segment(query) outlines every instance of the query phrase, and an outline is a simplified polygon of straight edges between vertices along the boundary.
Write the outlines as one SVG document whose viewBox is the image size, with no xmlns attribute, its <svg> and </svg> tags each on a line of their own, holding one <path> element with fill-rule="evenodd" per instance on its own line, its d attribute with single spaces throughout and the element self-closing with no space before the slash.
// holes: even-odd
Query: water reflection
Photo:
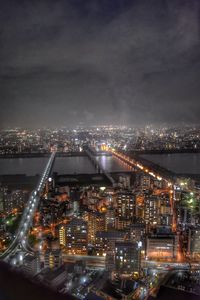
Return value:
<svg viewBox="0 0 200 300">
<path fill-rule="evenodd" d="M 128 164 L 117 158 L 113 156 L 100 156 L 96 158 L 101 164 L 104 169 L 108 172 L 115 172 L 126 171 L 130 171 L 132 169 Z"/>
</svg>

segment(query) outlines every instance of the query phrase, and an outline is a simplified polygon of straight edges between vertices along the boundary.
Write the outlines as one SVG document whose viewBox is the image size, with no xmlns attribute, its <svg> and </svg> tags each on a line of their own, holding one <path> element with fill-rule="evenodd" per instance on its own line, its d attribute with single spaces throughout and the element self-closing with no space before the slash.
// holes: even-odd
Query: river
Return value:
<svg viewBox="0 0 200 300">
<path fill-rule="evenodd" d="M 200 153 L 178 153 L 176 154 L 147 154 L 140 156 L 166 168 L 176 173 L 183 174 L 200 174 Z M 38 174 L 41 174 L 48 160 L 47 157 L 35 157 L 31 158 L 4 158 L 0 159 L 0 175 L 23 174 L 30 176 Z M 95 168 L 87 156 L 72 156 L 70 157 L 57 157 L 54 164 L 53 168 L 53 172 L 57 172 L 59 174 L 91 174 L 96 172 Z M 108 172 L 116 172 L 131 171 L 129 166 L 113 156 L 100 156 L 96 158 L 101 164 L 104 169 Z"/>
<path fill-rule="evenodd" d="M 171 154 L 148 154 L 142 155 L 140 156 L 167 169 L 175 173 L 180 174 L 200 174 L 200 153 L 175 153 Z"/>
<path fill-rule="evenodd" d="M 0 175 L 26 174 L 26 175 L 30 176 L 38 174 L 41 174 L 49 158 L 43 157 L 33 158 L 12 158 L 0 159 Z M 84 156 L 72 156 L 70 157 L 57 157 L 54 164 L 53 168 L 53 172 L 57 172 L 59 174 L 92 174 L 96 172 L 94 165 L 91 162 L 88 157 Z M 106 171 L 111 172 L 130 171 L 130 168 L 124 163 L 115 157 L 109 156 L 101 156 L 95 158 L 100 161 L 103 167 Z"/>
<path fill-rule="evenodd" d="M 1 158 L 0 161 L 0 175 L 8 175 L 21 174 L 25 174 L 29 176 L 33 176 L 37 174 L 41 174 L 47 163 L 48 159 L 47 157 L 41 157 L 37 158 L 33 157 L 35 158 Z"/>
</svg>

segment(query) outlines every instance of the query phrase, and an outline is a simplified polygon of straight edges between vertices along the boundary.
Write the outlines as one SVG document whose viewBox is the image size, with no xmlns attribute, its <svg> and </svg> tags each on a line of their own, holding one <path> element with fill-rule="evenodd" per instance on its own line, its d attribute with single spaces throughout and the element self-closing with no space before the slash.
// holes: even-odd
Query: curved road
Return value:
<svg viewBox="0 0 200 300">
<path fill-rule="evenodd" d="M 30 228 L 32 225 L 34 214 L 38 206 L 40 199 L 40 193 L 42 192 L 45 185 L 46 181 L 48 178 L 52 168 L 56 154 L 55 150 L 51 155 L 46 166 L 44 171 L 36 188 L 31 194 L 29 198 L 27 206 L 24 210 L 15 238 L 6 251 L 1 255 L 0 254 L 0 259 L 8 260 L 11 256 L 15 255 L 19 248 L 23 248 L 26 252 L 28 252 L 27 245 L 27 238 Z"/>
</svg>

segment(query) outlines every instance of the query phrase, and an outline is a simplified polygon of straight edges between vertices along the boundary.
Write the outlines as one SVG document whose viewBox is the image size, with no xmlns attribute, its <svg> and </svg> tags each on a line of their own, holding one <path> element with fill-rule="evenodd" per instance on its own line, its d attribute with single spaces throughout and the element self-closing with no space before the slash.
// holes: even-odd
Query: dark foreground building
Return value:
<svg viewBox="0 0 200 300">
<path fill-rule="evenodd" d="M 158 293 L 156 297 L 149 296 L 147 300 L 167 300 L 171 299 L 176 300 L 200 300 L 200 296 L 192 293 L 181 290 L 180 290 L 173 288 L 162 286 L 161 286 Z"/>
<path fill-rule="evenodd" d="M 0 300 L 36 300 L 34 299 L 41 300 L 47 299 L 50 300 L 75 300 L 75 298 L 69 295 L 62 295 L 55 292 L 48 288 L 41 285 L 37 285 L 30 280 L 24 276 L 18 271 L 12 269 L 6 264 L 0 261 Z"/>
</svg>

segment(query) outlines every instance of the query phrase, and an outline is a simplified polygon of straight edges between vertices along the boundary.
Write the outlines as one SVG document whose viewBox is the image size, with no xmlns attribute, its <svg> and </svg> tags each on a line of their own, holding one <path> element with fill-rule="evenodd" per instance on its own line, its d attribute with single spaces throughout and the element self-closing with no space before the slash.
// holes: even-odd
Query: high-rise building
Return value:
<svg viewBox="0 0 200 300">
<path fill-rule="evenodd" d="M 192 209 L 189 207 L 179 206 L 177 209 L 177 216 L 178 222 L 184 229 L 187 226 L 195 225 L 195 219 L 193 215 Z"/>
<path fill-rule="evenodd" d="M 129 232 L 129 236 L 130 240 L 135 241 L 137 241 L 138 242 L 143 240 L 145 235 L 145 227 L 146 229 L 145 223 L 141 223 L 137 222 L 139 223 L 134 223 L 130 225 Z"/>
<path fill-rule="evenodd" d="M 158 221 L 159 209 L 159 201 L 158 197 L 154 195 L 150 195 L 145 197 L 145 206 L 144 217 L 146 224 L 151 225 L 156 225 Z"/>
<path fill-rule="evenodd" d="M 199 201 L 196 201 L 196 199 L 194 196 L 187 192 L 182 192 L 180 196 L 180 200 L 175 203 L 177 212 L 177 221 L 182 227 L 184 229 L 187 227 L 195 226 L 196 223 L 198 223 L 198 220 L 196 220 L 196 216 L 195 211 L 196 213 L 199 209 Z"/>
<path fill-rule="evenodd" d="M 142 190 L 149 190 L 151 187 L 151 177 L 149 176 L 150 175 L 142 174 L 140 180 L 140 185 Z"/>
<path fill-rule="evenodd" d="M 170 200 L 170 194 L 168 193 L 161 193 L 160 198 L 160 204 L 159 221 L 159 225 L 164 226 L 168 226 L 172 225 L 172 216 L 173 214 L 171 205 Z"/>
<path fill-rule="evenodd" d="M 90 211 L 86 213 L 86 219 L 88 223 L 88 242 L 90 243 L 94 243 L 95 241 L 96 233 L 100 231 L 105 231 L 106 229 L 106 222 L 105 213 L 102 213 Z"/>
<path fill-rule="evenodd" d="M 134 274 L 138 274 L 140 273 L 141 261 L 141 253 L 140 244 L 139 246 L 137 242 L 123 241 L 125 242 L 116 242 L 115 245 L 115 267 L 117 272 L 121 273 Z"/>
<path fill-rule="evenodd" d="M 136 204 L 135 197 L 133 194 L 134 193 L 123 191 L 125 192 L 120 192 L 117 194 L 116 201 L 116 215 L 121 218 L 131 219 L 134 215 L 135 217 L 135 208 Z"/>
<path fill-rule="evenodd" d="M 115 229 L 119 230 L 123 230 L 129 228 L 129 227 L 131 223 L 131 219 L 129 219 L 122 217 L 116 217 L 115 222 Z"/>
<path fill-rule="evenodd" d="M 115 212 L 114 208 L 108 208 L 105 214 L 106 230 L 113 230 L 115 227 Z"/>
<path fill-rule="evenodd" d="M 88 236 L 88 228 L 87 224 L 83 219 L 79 218 L 75 218 L 67 224 L 66 225 L 66 246 L 69 254 L 87 254 Z"/>
<path fill-rule="evenodd" d="M 9 213 L 13 211 L 11 210 L 17 209 L 22 210 L 28 199 L 28 193 L 22 190 L 17 190 L 11 191 L 7 189 L 9 188 L 1 188 L 0 195 L 0 212 L 2 209 L 5 213 Z"/>
<path fill-rule="evenodd" d="M 144 203 L 144 218 L 147 225 L 149 225 L 149 229 L 150 227 L 163 226 L 171 226 L 172 224 L 172 210 L 170 202 L 169 194 L 167 193 L 159 193 L 161 194 L 153 195 L 146 195 Z"/>
<path fill-rule="evenodd" d="M 107 255 L 108 252 L 111 252 L 114 257 L 115 247 L 115 242 L 118 241 L 124 241 L 126 236 L 126 232 L 122 231 L 100 231 L 96 233 L 95 245 L 96 253 L 96 254 L 101 256 L 104 255 L 104 256 Z"/>
<path fill-rule="evenodd" d="M 130 175 L 125 175 L 127 176 L 119 176 L 119 184 L 121 188 L 128 189 L 130 188 Z"/>
</svg>

